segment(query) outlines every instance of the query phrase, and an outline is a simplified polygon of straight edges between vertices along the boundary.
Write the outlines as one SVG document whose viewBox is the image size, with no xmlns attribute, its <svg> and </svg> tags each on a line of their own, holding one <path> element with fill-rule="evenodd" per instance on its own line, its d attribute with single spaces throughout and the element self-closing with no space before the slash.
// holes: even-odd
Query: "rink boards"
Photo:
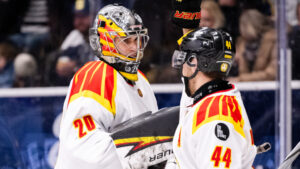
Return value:
<svg viewBox="0 0 300 169">
<path fill-rule="evenodd" d="M 17 89 L 0 89 L 0 168 L 33 169 L 52 169 L 55 163 L 58 147 L 58 137 L 59 119 L 63 104 L 67 88 L 63 87 L 57 87 L 53 88 L 39 88 Z M 241 91 L 244 102 L 253 130 L 255 143 L 260 144 L 267 141 L 272 144 L 273 149 L 266 153 L 257 156 L 254 165 L 257 169 L 260 166 L 266 169 L 270 168 L 275 168 L 275 164 L 274 147 L 278 146 L 278 141 L 275 136 L 275 121 L 276 103 L 275 99 L 277 88 L 276 82 L 259 82 L 257 83 L 244 83 L 236 84 Z M 164 85 L 152 85 L 157 97 L 158 103 L 160 108 L 166 107 L 177 106 L 179 103 L 181 95 L 182 85 L 178 84 L 166 84 Z M 300 88 L 298 82 L 292 82 L 292 147 L 300 140 Z M 300 168 L 300 160 L 298 159 L 293 168 Z"/>
</svg>

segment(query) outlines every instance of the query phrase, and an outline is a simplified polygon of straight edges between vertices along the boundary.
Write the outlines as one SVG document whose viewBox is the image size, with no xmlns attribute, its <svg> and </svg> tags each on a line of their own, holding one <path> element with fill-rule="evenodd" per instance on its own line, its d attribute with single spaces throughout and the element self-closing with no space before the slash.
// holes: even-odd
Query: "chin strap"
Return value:
<svg viewBox="0 0 300 169">
<path fill-rule="evenodd" d="M 190 91 L 188 83 L 189 83 L 189 80 L 193 79 L 197 74 L 199 70 L 198 67 L 196 69 L 194 73 L 189 77 L 184 76 L 182 73 L 183 65 L 181 68 L 181 75 L 184 79 L 185 91 L 188 97 L 191 97 L 192 96 Z M 191 67 L 195 67 L 196 66 L 195 64 L 191 64 L 188 60 L 186 63 Z"/>
<path fill-rule="evenodd" d="M 185 87 L 185 91 L 188 97 L 191 97 L 191 95 L 188 83 L 189 81 L 189 79 L 185 77 L 183 77 Z"/>
<path fill-rule="evenodd" d="M 190 92 L 189 86 L 188 83 L 189 85 L 189 80 L 193 79 L 197 74 L 199 70 L 197 68 L 196 71 L 189 77 L 183 76 L 182 74 L 183 79 L 184 77 L 184 82 L 186 94 L 190 97 L 192 96 Z"/>
</svg>

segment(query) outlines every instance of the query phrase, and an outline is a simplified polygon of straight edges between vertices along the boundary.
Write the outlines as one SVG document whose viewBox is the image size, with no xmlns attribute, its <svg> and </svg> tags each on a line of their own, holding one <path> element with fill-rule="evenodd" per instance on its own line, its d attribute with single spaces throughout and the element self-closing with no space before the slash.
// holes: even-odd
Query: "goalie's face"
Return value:
<svg viewBox="0 0 300 169">
<path fill-rule="evenodd" d="M 128 58 L 129 61 L 139 61 L 142 59 L 143 55 L 143 51 L 148 41 L 148 36 L 146 35 L 128 35 L 130 36 L 122 37 L 116 37 L 114 40 L 115 45 L 118 52 L 120 54 Z"/>
</svg>

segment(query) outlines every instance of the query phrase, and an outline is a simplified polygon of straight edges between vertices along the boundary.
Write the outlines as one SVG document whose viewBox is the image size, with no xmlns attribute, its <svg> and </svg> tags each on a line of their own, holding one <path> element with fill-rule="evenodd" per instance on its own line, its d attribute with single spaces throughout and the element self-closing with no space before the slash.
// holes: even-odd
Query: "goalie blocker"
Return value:
<svg viewBox="0 0 300 169">
<path fill-rule="evenodd" d="M 173 156 L 172 146 L 172 142 L 174 133 L 179 121 L 179 105 L 178 107 L 164 108 L 155 113 L 147 112 L 142 114 L 119 125 L 113 130 L 111 135 L 117 148 L 118 154 L 127 160 L 130 165 L 132 169 L 137 169 L 146 168 L 149 166 L 155 165 L 167 160 Z"/>
<path fill-rule="evenodd" d="M 172 145 L 173 137 L 174 133 L 179 121 L 179 106 L 175 106 L 177 107 L 172 107 L 160 109 L 158 112 L 152 114 L 151 112 L 146 112 L 136 117 L 122 123 L 112 130 L 111 135 L 117 148 L 118 154 L 126 160 L 130 165 L 132 169 L 141 169 L 161 163 L 170 159 L 174 157 L 173 152 Z M 270 150 L 271 146 L 269 143 L 264 143 L 257 146 L 257 154 L 261 154 Z"/>
</svg>

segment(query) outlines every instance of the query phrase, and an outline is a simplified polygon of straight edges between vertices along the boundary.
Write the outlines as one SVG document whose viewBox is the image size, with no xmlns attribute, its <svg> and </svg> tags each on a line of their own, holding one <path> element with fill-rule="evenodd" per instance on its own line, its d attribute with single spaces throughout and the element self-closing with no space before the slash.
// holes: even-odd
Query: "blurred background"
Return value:
<svg viewBox="0 0 300 169">
<path fill-rule="evenodd" d="M 154 89 L 160 108 L 179 105 L 182 87 L 178 72 L 171 68 L 171 59 L 173 52 L 177 47 L 177 41 L 182 35 L 181 29 L 173 25 L 170 20 L 171 1 L 167 0 L 40 0 L 0 0 L 0 158 L 0 169 L 50 169 L 54 167 L 59 143 L 58 139 L 60 115 L 69 83 L 74 73 L 88 61 L 97 60 L 89 46 L 88 37 L 88 30 L 91 25 L 98 10 L 105 5 L 113 3 L 119 3 L 133 10 L 141 16 L 145 25 L 148 29 L 150 38 L 140 69 L 147 77 Z M 279 164 L 289 152 L 300 140 L 300 67 L 300 1 L 295 0 L 201 0 L 202 17 L 200 25 L 225 30 L 233 36 L 236 47 L 236 54 L 234 64 L 227 80 L 235 84 L 240 88 L 253 130 L 255 144 L 261 144 L 267 141 L 272 144 L 272 149 L 268 152 L 257 156 L 253 166 L 258 169 L 270 169 L 277 168 Z M 300 159 L 293 164 L 293 169 L 300 169 Z"/>
</svg>

